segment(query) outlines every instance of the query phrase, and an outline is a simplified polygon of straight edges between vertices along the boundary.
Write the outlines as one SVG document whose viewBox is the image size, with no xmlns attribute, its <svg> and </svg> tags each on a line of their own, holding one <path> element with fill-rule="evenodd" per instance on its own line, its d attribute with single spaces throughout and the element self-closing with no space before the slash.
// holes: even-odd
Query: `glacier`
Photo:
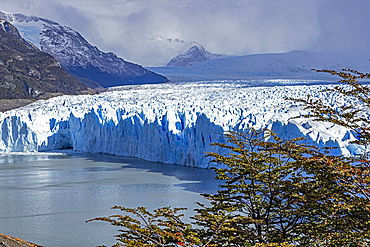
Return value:
<svg viewBox="0 0 370 247">
<path fill-rule="evenodd" d="M 355 154 L 361 151 L 361 147 L 349 143 L 354 138 L 354 133 L 343 127 L 327 123 L 319 123 L 308 119 L 292 117 L 307 113 L 299 104 L 285 99 L 285 97 L 304 98 L 309 94 L 313 97 L 319 98 L 334 106 L 351 103 L 350 99 L 346 99 L 341 96 L 321 91 L 334 85 L 294 85 L 296 80 L 280 80 L 285 86 L 275 86 L 251 87 L 248 81 L 213 81 L 135 85 L 112 88 L 107 92 L 96 95 L 61 96 L 46 100 L 40 100 L 27 106 L 0 114 L 0 152 L 37 152 L 68 149 L 79 152 L 102 153 L 135 157 L 150 161 L 184 165 L 203 168 L 211 167 L 210 158 L 204 158 L 205 152 L 222 152 L 219 147 L 209 145 L 215 142 L 225 142 L 222 134 L 226 131 L 245 131 L 249 128 L 269 128 L 283 138 L 306 137 L 306 142 L 322 147 L 337 147 L 334 152 L 345 155 Z M 264 85 L 269 84 L 265 80 Z"/>
</svg>

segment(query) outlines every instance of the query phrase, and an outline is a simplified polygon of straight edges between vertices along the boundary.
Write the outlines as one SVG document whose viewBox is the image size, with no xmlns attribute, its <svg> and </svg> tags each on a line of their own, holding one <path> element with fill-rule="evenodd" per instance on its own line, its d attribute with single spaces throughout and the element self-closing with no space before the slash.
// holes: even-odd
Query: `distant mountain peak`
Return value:
<svg viewBox="0 0 370 247">
<path fill-rule="evenodd" d="M 202 62 L 203 62 L 216 58 L 221 57 L 221 55 L 217 54 L 213 54 L 209 52 L 201 45 L 195 42 L 192 42 L 193 44 L 188 50 L 182 53 L 178 56 L 170 60 L 170 61 L 167 65 L 167 67 L 186 67 L 193 66 Z"/>
<path fill-rule="evenodd" d="M 190 49 L 183 54 L 184 55 L 194 52 L 200 52 L 202 54 L 211 54 L 207 51 L 206 51 L 204 47 L 198 44 L 194 44 L 191 48 L 190 46 Z"/>
</svg>

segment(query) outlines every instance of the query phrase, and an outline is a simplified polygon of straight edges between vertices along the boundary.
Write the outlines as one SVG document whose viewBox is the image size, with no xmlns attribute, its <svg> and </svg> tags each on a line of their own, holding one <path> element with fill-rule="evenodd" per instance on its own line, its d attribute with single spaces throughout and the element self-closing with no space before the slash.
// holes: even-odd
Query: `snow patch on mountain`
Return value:
<svg viewBox="0 0 370 247">
<path fill-rule="evenodd" d="M 225 142 L 221 134 L 225 131 L 244 131 L 252 127 L 259 129 L 266 127 L 274 131 L 283 138 L 306 137 L 308 143 L 313 143 L 321 147 L 326 146 L 339 147 L 333 151 L 338 154 L 350 155 L 361 151 L 361 147 L 348 143 L 355 138 L 352 132 L 345 128 L 331 124 L 314 122 L 308 119 L 291 119 L 293 117 L 307 112 L 293 102 L 284 100 L 285 96 L 301 98 L 309 94 L 313 97 L 317 97 L 334 106 L 343 104 L 352 103 L 339 95 L 332 95 L 320 91 L 331 85 L 259 87 L 247 87 L 244 81 L 235 82 L 227 81 L 209 82 L 123 86 L 99 95 L 63 96 L 50 99 L 46 101 L 38 101 L 26 107 L 0 114 L 0 150 L 4 152 L 46 151 L 70 148 L 75 151 L 95 153 L 104 153 L 136 157 L 151 161 L 185 165 L 205 168 L 209 167 L 209 159 L 204 157 L 205 152 L 223 152 L 217 147 L 209 145 L 214 142 Z"/>
<path fill-rule="evenodd" d="M 1 18 L 0 19 L 0 30 L 2 30 L 14 36 L 18 39 L 29 48 L 33 50 L 40 50 L 30 42 L 22 37 L 17 28 L 9 22 Z"/>
</svg>

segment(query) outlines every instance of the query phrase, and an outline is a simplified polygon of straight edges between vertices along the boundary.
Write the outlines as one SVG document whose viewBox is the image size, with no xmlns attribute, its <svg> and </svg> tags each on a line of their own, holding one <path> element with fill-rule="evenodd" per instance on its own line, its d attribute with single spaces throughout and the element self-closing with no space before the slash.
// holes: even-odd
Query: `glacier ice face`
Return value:
<svg viewBox="0 0 370 247">
<path fill-rule="evenodd" d="M 307 141 L 321 146 L 331 146 L 338 147 L 336 152 L 346 155 L 358 152 L 360 147 L 350 144 L 349 141 L 354 139 L 353 133 L 345 128 L 331 124 L 314 122 L 308 119 L 290 119 L 306 112 L 294 102 L 284 100 L 285 96 L 301 98 L 309 94 L 313 97 L 321 98 L 333 105 L 343 104 L 348 100 L 336 95 L 331 95 L 319 91 L 331 85 L 259 87 L 246 87 L 247 82 L 243 81 L 235 82 L 221 81 L 219 82 L 208 82 L 125 86 L 115 88 L 108 92 L 97 95 L 67 96 L 56 97 L 45 101 L 40 100 L 28 106 L 0 114 L 0 151 L 10 152 L 31 151 L 46 151 L 70 148 L 80 152 L 103 153 L 136 157 L 151 161 L 178 164 L 205 168 L 209 167 L 209 159 L 204 157 L 205 152 L 221 152 L 220 147 L 210 146 L 214 142 L 225 142 L 221 134 L 225 131 L 244 131 L 251 127 L 258 128 L 268 127 L 283 138 L 306 137 Z"/>
</svg>

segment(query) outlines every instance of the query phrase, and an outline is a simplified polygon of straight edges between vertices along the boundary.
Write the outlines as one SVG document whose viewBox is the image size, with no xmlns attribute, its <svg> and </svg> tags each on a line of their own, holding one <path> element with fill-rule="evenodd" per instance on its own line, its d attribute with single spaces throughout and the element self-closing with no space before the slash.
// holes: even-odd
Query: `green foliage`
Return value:
<svg viewBox="0 0 370 247">
<path fill-rule="evenodd" d="M 227 168 L 214 169 L 217 174 L 216 178 L 226 181 L 216 195 L 204 195 L 212 202 L 212 207 L 200 210 L 203 216 L 210 212 L 217 214 L 224 212 L 230 217 L 232 222 L 228 230 L 223 231 L 222 235 L 217 238 L 218 246 L 253 246 L 258 243 L 271 243 L 294 242 L 301 237 L 300 225 L 308 223 L 307 215 L 308 205 L 306 195 L 315 188 L 311 180 L 311 175 L 306 172 L 305 166 L 310 162 L 310 158 L 315 152 L 314 148 L 298 143 L 303 139 L 299 138 L 292 140 L 282 140 L 270 131 L 258 131 L 252 130 L 248 133 L 225 133 L 228 140 L 227 144 L 214 144 L 233 151 L 227 156 L 215 153 L 208 154 L 219 164 L 227 165 Z"/>
<path fill-rule="evenodd" d="M 219 166 L 215 170 L 217 179 L 224 181 L 217 193 L 202 195 L 209 200 L 210 206 L 201 205 L 192 218 L 194 222 L 190 224 L 183 222 L 178 211 L 183 209 L 162 208 L 150 213 L 144 208 L 130 209 L 115 207 L 129 213 L 133 213 L 135 217 L 116 215 L 92 219 L 110 222 L 113 225 L 125 228 L 117 237 L 118 241 L 117 245 L 132 246 L 310 246 L 370 246 L 370 170 L 368 156 L 354 157 L 333 156 L 323 150 L 305 144 L 302 138 L 283 140 L 270 131 L 250 129 L 247 133 L 226 132 L 225 135 L 227 142 L 214 144 L 227 150 L 229 154 L 207 153 Z M 304 117 L 311 118 L 317 121 L 325 121 L 335 123 L 349 128 L 358 134 L 358 138 L 354 143 L 366 145 L 370 140 L 369 121 L 363 112 L 364 108 L 358 108 L 354 105 L 345 105 L 334 109 L 331 105 L 308 96 L 306 100 L 294 99 L 312 112 Z M 325 71 L 342 77 L 342 84 L 327 91 L 353 98 L 363 104 L 368 110 L 369 98 L 369 88 L 357 82 L 359 79 L 370 78 L 370 74 L 364 74 L 351 70 L 345 70 L 341 72 Z"/>
<path fill-rule="evenodd" d="M 325 102 L 322 100 L 313 98 L 308 95 L 306 99 L 297 99 L 287 98 L 290 100 L 303 103 L 306 109 L 310 110 L 310 114 L 305 115 L 302 117 L 311 118 L 317 121 L 334 123 L 348 128 L 356 132 L 358 139 L 354 143 L 362 145 L 367 145 L 370 140 L 370 119 L 362 113 L 370 108 L 370 89 L 368 86 L 361 83 L 358 81 L 365 79 L 370 79 L 370 73 L 362 73 L 355 70 L 348 69 L 344 69 L 339 72 L 332 70 L 315 70 L 318 72 L 326 72 L 340 77 L 340 84 L 331 89 L 323 90 L 331 93 L 335 93 L 346 97 L 355 101 L 356 105 L 347 103 L 337 107 L 333 107 L 329 102 Z"/>
<path fill-rule="evenodd" d="M 258 131 L 252 130 L 248 133 L 226 133 L 228 142 L 224 144 L 215 144 L 233 152 L 228 155 L 211 153 L 217 163 L 227 165 L 227 168 L 215 169 L 218 178 L 225 181 L 216 195 L 204 195 L 211 201 L 212 207 L 201 209 L 195 217 L 199 221 L 199 213 L 204 218 L 215 215 L 225 215 L 227 223 L 214 240 L 215 246 L 254 246 L 258 244 L 286 244 L 306 246 L 363 246 L 369 239 L 370 200 L 367 196 L 369 174 L 362 164 L 355 160 L 339 156 L 331 156 L 318 150 L 314 147 L 303 144 L 301 138 L 290 140 L 282 140 L 270 131 Z M 205 220 L 201 225 L 207 227 L 209 223 Z"/>
<path fill-rule="evenodd" d="M 96 220 L 109 222 L 115 226 L 123 227 L 125 230 L 120 230 L 120 234 L 116 236 L 119 242 L 116 246 L 123 244 L 130 247 L 139 246 L 153 247 L 160 246 L 194 246 L 192 245 L 202 246 L 203 239 L 199 239 L 193 232 L 191 224 L 184 223 L 181 219 L 184 215 L 177 212 L 187 208 L 174 208 L 166 207 L 157 209 L 152 213 L 148 211 L 145 207 L 140 207 L 133 209 L 117 206 L 112 209 L 117 209 L 133 215 L 133 217 L 126 215 L 114 215 L 107 217 L 99 217 L 88 221 L 92 221 Z"/>
<path fill-rule="evenodd" d="M 322 218 L 322 223 L 318 225 L 313 229 L 312 234 L 320 244 L 327 246 L 368 246 L 370 239 L 370 166 L 369 155 L 366 151 L 370 138 L 370 121 L 367 115 L 367 112 L 370 106 L 370 88 L 366 85 L 360 83 L 359 81 L 370 77 L 370 73 L 362 73 L 355 70 L 348 69 L 344 69 L 338 72 L 331 70 L 315 70 L 318 72 L 326 72 L 340 77 L 340 84 L 331 89 L 323 90 L 350 99 L 356 104 L 350 104 L 347 102 L 340 106 L 333 108 L 330 103 L 322 100 L 314 99 L 308 95 L 306 99 L 290 99 L 304 104 L 302 105 L 311 112 L 301 117 L 314 119 L 315 121 L 328 122 L 334 123 L 348 128 L 356 134 L 357 139 L 351 143 L 365 146 L 365 152 L 360 156 L 345 159 L 340 157 L 330 157 L 324 156 L 319 158 L 317 162 L 324 162 L 326 169 L 330 169 L 322 180 L 325 181 L 329 180 L 334 181 L 337 188 L 336 192 L 330 199 L 325 201 L 326 212 L 318 216 Z"/>
</svg>

